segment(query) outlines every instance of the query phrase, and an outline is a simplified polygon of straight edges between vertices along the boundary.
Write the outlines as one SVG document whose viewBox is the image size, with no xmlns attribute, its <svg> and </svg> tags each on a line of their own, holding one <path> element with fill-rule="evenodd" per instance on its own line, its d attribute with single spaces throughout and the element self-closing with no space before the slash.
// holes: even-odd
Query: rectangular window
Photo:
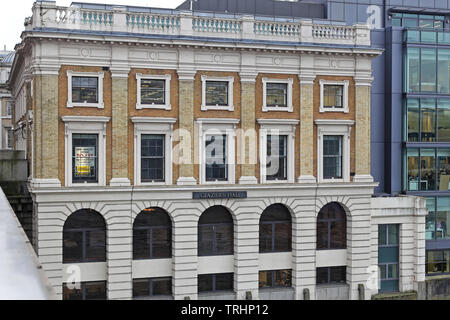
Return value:
<svg viewBox="0 0 450 320">
<path fill-rule="evenodd" d="M 205 140 L 206 164 L 206 181 L 227 181 L 228 179 L 227 150 L 226 146 L 227 140 L 227 135 L 207 135 Z"/>
<path fill-rule="evenodd" d="M 426 240 L 434 240 L 436 236 L 436 205 L 435 207 L 436 198 L 432 197 L 430 198 L 426 198 L 426 206 L 429 212 L 426 218 L 426 231 L 425 236 Z"/>
<path fill-rule="evenodd" d="M 438 181 L 437 185 L 439 191 L 449 191 L 450 189 L 450 149 L 438 149 Z"/>
<path fill-rule="evenodd" d="M 438 197 L 437 200 L 436 223 L 436 227 L 435 238 L 438 240 L 446 239 L 446 240 L 450 239 L 450 234 L 447 226 L 450 221 L 450 197 Z"/>
<path fill-rule="evenodd" d="M 84 282 L 79 284 L 79 288 L 72 288 L 67 284 L 63 284 L 63 300 L 107 300 L 106 287 L 106 281 L 100 281 L 98 282 Z"/>
<path fill-rule="evenodd" d="M 343 177 L 342 172 L 342 162 L 343 160 L 342 143 L 343 136 L 328 136 L 324 135 L 323 138 L 323 179 L 340 179 Z"/>
<path fill-rule="evenodd" d="M 420 117 L 421 119 L 421 142 L 432 142 L 436 141 L 436 99 L 421 99 Z"/>
<path fill-rule="evenodd" d="M 420 123 L 419 125 L 420 118 L 419 109 L 420 111 L 419 104 L 419 99 L 408 99 L 406 100 L 407 112 L 407 141 L 412 142 L 418 142 L 420 137 L 419 138 L 420 130 Z"/>
<path fill-rule="evenodd" d="M 324 85 L 323 91 L 324 89 L 323 96 L 324 100 L 323 105 L 324 108 L 343 108 L 343 94 L 344 86 L 342 85 Z"/>
<path fill-rule="evenodd" d="M 72 179 L 73 183 L 98 183 L 98 135 L 92 134 L 72 134 Z"/>
<path fill-rule="evenodd" d="M 420 190 L 425 191 L 432 190 L 436 190 L 436 160 L 435 155 L 436 149 L 420 149 L 421 164 L 420 169 L 420 180 L 419 187 L 420 185 Z"/>
<path fill-rule="evenodd" d="M 439 49 L 438 52 L 438 93 L 445 94 L 449 94 L 450 92 L 450 50 L 446 49 Z"/>
<path fill-rule="evenodd" d="M 229 255 L 233 254 L 233 225 L 227 224 L 217 224 L 213 225 L 199 225 L 198 230 L 198 244 L 199 242 L 198 255 L 201 256 L 224 255 Z"/>
<path fill-rule="evenodd" d="M 323 284 L 345 284 L 346 282 L 346 268 L 345 266 L 341 266 L 339 267 L 327 267 L 317 268 L 316 273 L 316 282 L 318 285 Z"/>
<path fill-rule="evenodd" d="M 420 92 L 420 48 L 408 48 L 407 51 L 404 70 L 405 74 L 405 88 L 406 92 Z"/>
<path fill-rule="evenodd" d="M 286 83 L 266 83 L 266 106 L 273 107 L 287 107 L 288 103 L 288 84 Z"/>
<path fill-rule="evenodd" d="M 292 270 L 273 270 L 269 271 L 259 271 L 259 288 L 281 288 L 292 287 Z"/>
<path fill-rule="evenodd" d="M 413 149 L 411 148 L 406 150 L 406 158 L 407 170 L 406 174 L 407 180 L 407 186 L 406 186 L 408 191 L 418 191 L 419 189 L 419 149 Z"/>
<path fill-rule="evenodd" d="M 98 77 L 86 77 L 72 76 L 72 103 L 99 103 L 98 96 Z"/>
<path fill-rule="evenodd" d="M 437 123 L 438 137 L 438 141 L 441 142 L 450 142 L 450 99 L 439 99 L 437 102 L 438 124 Z"/>
<path fill-rule="evenodd" d="M 448 274 L 450 273 L 450 250 L 444 250 L 442 251 L 427 251 L 426 258 L 426 271 L 427 275 L 431 275 Z"/>
<path fill-rule="evenodd" d="M 288 136 L 284 135 L 280 136 L 268 135 L 267 138 L 267 158 L 266 163 L 267 167 L 266 172 L 267 175 L 266 180 L 287 180 L 287 144 Z"/>
<path fill-rule="evenodd" d="M 214 274 L 198 275 L 198 292 L 201 293 L 211 292 L 224 291 L 233 291 L 233 283 L 234 273 L 225 273 L 223 274 Z"/>
<path fill-rule="evenodd" d="M 12 115 L 12 103 L 9 101 L 7 101 L 6 104 L 6 115 L 7 117 L 11 117 Z"/>
<path fill-rule="evenodd" d="M 205 87 L 206 101 L 206 106 L 228 106 L 229 104 L 228 98 L 229 82 L 225 81 L 206 81 Z"/>
<path fill-rule="evenodd" d="M 13 130 L 9 128 L 8 130 L 7 128 L 7 141 L 6 145 L 7 149 L 12 149 L 13 147 Z"/>
<path fill-rule="evenodd" d="M 380 270 L 381 285 L 380 292 L 397 292 L 399 288 L 399 225 L 378 225 L 378 262 Z"/>
<path fill-rule="evenodd" d="M 172 295 L 172 279 L 168 277 L 169 278 L 158 278 L 136 279 L 133 280 L 133 298 L 146 298 L 158 296 L 168 296 Z"/>
<path fill-rule="evenodd" d="M 436 49 L 421 48 L 421 92 L 436 92 Z"/>
<path fill-rule="evenodd" d="M 141 135 L 141 182 L 165 182 L 165 135 Z"/>
<path fill-rule="evenodd" d="M 165 98 L 166 94 L 165 89 L 166 91 L 165 85 L 166 87 L 166 80 L 148 79 L 140 79 L 141 91 L 141 104 L 146 105 L 144 104 L 153 105 L 151 104 L 160 105 L 165 105 L 166 103 Z"/>
</svg>

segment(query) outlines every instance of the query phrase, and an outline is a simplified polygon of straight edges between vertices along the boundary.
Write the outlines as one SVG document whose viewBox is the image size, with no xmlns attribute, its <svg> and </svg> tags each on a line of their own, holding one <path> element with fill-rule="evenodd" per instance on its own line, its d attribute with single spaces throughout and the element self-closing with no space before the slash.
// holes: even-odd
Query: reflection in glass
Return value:
<svg viewBox="0 0 450 320">
<path fill-rule="evenodd" d="M 407 102 L 407 126 L 408 130 L 407 135 L 409 143 L 410 142 L 418 142 L 419 140 L 419 101 L 418 99 L 408 99 Z"/>
<path fill-rule="evenodd" d="M 421 102 L 421 142 L 434 142 L 436 139 L 436 124 L 435 126 L 436 118 L 436 112 L 435 99 L 422 99 Z"/>
<path fill-rule="evenodd" d="M 412 149 L 407 149 L 407 178 L 408 176 L 407 183 L 408 181 L 407 190 L 410 191 L 418 191 L 419 189 L 419 151 L 418 149 L 414 149 L 410 148 Z"/>
<path fill-rule="evenodd" d="M 438 93 L 445 94 L 449 94 L 450 92 L 450 50 L 446 49 L 439 49 L 438 54 Z"/>
<path fill-rule="evenodd" d="M 421 173 L 420 172 L 421 177 L 420 186 L 420 190 L 435 190 L 436 187 L 435 182 L 436 165 L 435 160 L 435 149 L 420 149 L 421 162 L 420 160 L 421 165 L 420 169 Z"/>
<path fill-rule="evenodd" d="M 450 239 L 449 231 L 447 227 L 450 220 L 450 197 L 438 197 L 437 200 L 436 224 L 436 239 Z"/>
<path fill-rule="evenodd" d="M 420 72 L 419 68 L 420 64 L 420 48 L 407 48 L 407 56 L 405 60 L 405 69 L 404 67 L 406 73 L 405 80 L 406 81 L 405 85 L 407 92 L 420 92 L 419 80 L 420 82 Z"/>
<path fill-rule="evenodd" d="M 436 49 L 422 48 L 421 57 L 421 92 L 436 92 Z"/>
<path fill-rule="evenodd" d="M 438 141 L 441 142 L 450 142 L 450 99 L 439 99 L 437 103 L 438 111 Z"/>
</svg>

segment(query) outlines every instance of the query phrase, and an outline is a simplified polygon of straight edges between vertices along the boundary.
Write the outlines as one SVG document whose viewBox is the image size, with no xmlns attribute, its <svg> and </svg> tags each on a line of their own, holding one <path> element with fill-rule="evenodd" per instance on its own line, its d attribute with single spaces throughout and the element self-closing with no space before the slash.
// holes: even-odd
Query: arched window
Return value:
<svg viewBox="0 0 450 320">
<path fill-rule="evenodd" d="M 317 223 L 317 249 L 321 250 L 332 249 L 346 249 L 346 214 L 343 208 L 337 203 L 331 203 L 323 207 L 319 213 Z"/>
<path fill-rule="evenodd" d="M 102 216 L 94 210 L 87 209 L 83 209 L 72 214 L 65 223 L 63 230 L 63 263 L 67 263 L 102 262 L 106 261 L 106 224 Z"/>
<path fill-rule="evenodd" d="M 146 259 L 153 259 L 170 258 L 171 256 L 172 232 L 172 227 L 170 218 L 164 210 L 159 208 L 149 208 L 142 211 L 136 218 L 133 227 L 133 260 Z"/>
<path fill-rule="evenodd" d="M 259 247 L 261 253 L 276 252 L 287 252 L 292 250 L 291 240 L 292 238 L 292 222 L 290 213 L 286 207 L 280 204 L 274 204 L 267 208 L 263 213 L 260 220 L 260 236 Z"/>
<path fill-rule="evenodd" d="M 198 226 L 198 256 L 224 255 L 233 255 L 233 220 L 231 215 L 227 209 L 221 206 L 214 206 L 205 211 L 200 218 Z"/>
</svg>

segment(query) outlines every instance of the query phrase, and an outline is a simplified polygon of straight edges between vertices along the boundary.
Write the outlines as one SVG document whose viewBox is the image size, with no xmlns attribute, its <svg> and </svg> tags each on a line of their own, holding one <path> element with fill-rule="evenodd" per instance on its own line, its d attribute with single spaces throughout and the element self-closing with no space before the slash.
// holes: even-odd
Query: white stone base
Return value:
<svg viewBox="0 0 450 320">
<path fill-rule="evenodd" d="M 242 185 L 251 184 L 258 184 L 258 181 L 256 177 L 252 176 L 242 176 L 239 180 L 239 184 L 244 184 Z"/>
<path fill-rule="evenodd" d="M 115 187 L 122 187 L 131 186 L 131 183 L 129 179 L 127 178 L 114 178 L 110 180 L 110 186 Z"/>
<path fill-rule="evenodd" d="M 193 177 L 180 177 L 177 181 L 177 185 L 197 185 L 197 182 L 195 178 Z"/>
<path fill-rule="evenodd" d="M 309 176 L 305 175 L 304 176 L 300 176 L 297 180 L 298 183 L 317 183 L 317 179 L 313 176 Z"/>
<path fill-rule="evenodd" d="M 353 179 L 353 182 L 369 183 L 373 183 L 374 182 L 374 178 L 370 175 L 355 175 Z"/>
<path fill-rule="evenodd" d="M 37 188 L 61 188 L 61 183 L 59 179 L 31 179 L 30 181 L 29 179 L 30 186 L 32 189 Z"/>
</svg>

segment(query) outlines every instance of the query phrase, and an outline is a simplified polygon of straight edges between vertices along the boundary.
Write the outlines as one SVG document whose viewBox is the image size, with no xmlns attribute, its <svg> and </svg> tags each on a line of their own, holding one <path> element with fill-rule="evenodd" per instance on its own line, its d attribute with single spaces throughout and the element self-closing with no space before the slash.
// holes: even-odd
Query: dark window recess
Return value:
<svg viewBox="0 0 450 320">
<path fill-rule="evenodd" d="M 86 282 L 75 284 L 63 284 L 63 300 L 107 300 L 106 287 L 106 281 L 101 281 L 99 282 Z"/>
<path fill-rule="evenodd" d="M 279 252 L 288 252 L 292 250 L 292 222 L 290 213 L 286 207 L 280 204 L 274 204 L 267 208 L 263 213 L 260 220 L 260 228 L 259 249 L 260 253 Z"/>
<path fill-rule="evenodd" d="M 442 250 L 438 251 L 427 251 L 426 258 L 426 269 L 427 275 L 431 275 L 450 274 L 450 250 Z"/>
<path fill-rule="evenodd" d="M 273 288 L 292 287 L 292 270 L 274 270 L 270 271 L 259 271 L 259 288 Z"/>
<path fill-rule="evenodd" d="M 324 99 L 323 103 L 323 107 L 326 108 L 343 108 L 343 94 L 344 86 L 342 85 L 324 85 L 323 90 L 323 99 Z"/>
<path fill-rule="evenodd" d="M 266 86 L 266 104 L 267 106 L 276 107 L 287 107 L 288 95 L 287 97 L 288 91 L 288 84 L 284 83 L 267 83 Z"/>
<path fill-rule="evenodd" d="M 98 183 L 98 135 L 86 134 L 72 134 L 72 183 Z"/>
<path fill-rule="evenodd" d="M 72 103 L 98 103 L 98 77 L 77 77 L 73 76 L 72 79 Z"/>
<path fill-rule="evenodd" d="M 166 101 L 165 100 L 165 90 L 166 80 L 146 79 L 141 79 L 141 104 L 158 105 L 165 105 Z"/>
<path fill-rule="evenodd" d="M 135 279 L 133 281 L 133 298 L 142 298 L 158 296 L 162 295 L 167 296 L 172 295 L 172 280 L 169 276 L 168 278 L 157 278 Z"/>
<path fill-rule="evenodd" d="M 229 291 L 233 290 L 233 277 L 234 277 L 233 273 L 226 273 L 222 274 L 214 274 L 198 275 L 198 292 L 201 293 L 211 292 L 224 291 Z"/>
<path fill-rule="evenodd" d="M 331 267 L 317 268 L 316 273 L 316 283 L 319 284 L 342 284 L 346 283 L 346 268 L 347 267 L 344 266 L 340 267 Z"/>
<path fill-rule="evenodd" d="M 343 177 L 342 169 L 343 157 L 342 146 L 343 136 L 323 136 L 323 179 L 342 179 Z"/>
<path fill-rule="evenodd" d="M 69 263 L 102 262 L 106 261 L 106 225 L 102 216 L 98 213 L 92 210 L 81 210 L 72 214 L 67 220 L 63 229 L 63 263 Z"/>
<path fill-rule="evenodd" d="M 206 181 L 228 181 L 228 170 L 226 146 L 227 140 L 227 135 L 217 135 L 215 136 L 206 136 L 205 150 L 206 154 L 206 162 L 205 166 L 206 174 Z"/>
<path fill-rule="evenodd" d="M 380 284 L 381 282 L 380 292 L 399 292 L 399 225 L 378 225 L 378 262 L 380 270 Z"/>
<path fill-rule="evenodd" d="M 136 219 L 133 226 L 133 260 L 152 259 L 157 259 L 170 258 L 172 255 L 172 227 L 170 218 L 166 212 L 159 208 L 148 208 L 139 214 Z"/>
<path fill-rule="evenodd" d="M 205 90 L 206 98 L 206 106 L 229 106 L 228 96 L 229 98 L 229 82 L 225 81 L 206 81 L 206 86 Z"/>
<path fill-rule="evenodd" d="M 141 135 L 141 182 L 165 182 L 165 135 Z"/>
<path fill-rule="evenodd" d="M 317 226 L 317 250 L 327 250 L 346 249 L 346 214 L 343 208 L 337 203 L 330 203 L 321 209 L 318 215 Z"/>
<path fill-rule="evenodd" d="M 287 180 L 287 144 L 288 136 L 279 136 L 267 135 L 267 167 L 266 172 L 267 176 L 267 180 Z"/>
<path fill-rule="evenodd" d="M 214 206 L 205 211 L 200 218 L 198 228 L 198 255 L 201 256 L 226 255 L 232 255 L 234 250 L 233 246 L 234 242 L 233 238 L 234 227 L 232 218 L 228 210 L 220 206 Z"/>
</svg>

